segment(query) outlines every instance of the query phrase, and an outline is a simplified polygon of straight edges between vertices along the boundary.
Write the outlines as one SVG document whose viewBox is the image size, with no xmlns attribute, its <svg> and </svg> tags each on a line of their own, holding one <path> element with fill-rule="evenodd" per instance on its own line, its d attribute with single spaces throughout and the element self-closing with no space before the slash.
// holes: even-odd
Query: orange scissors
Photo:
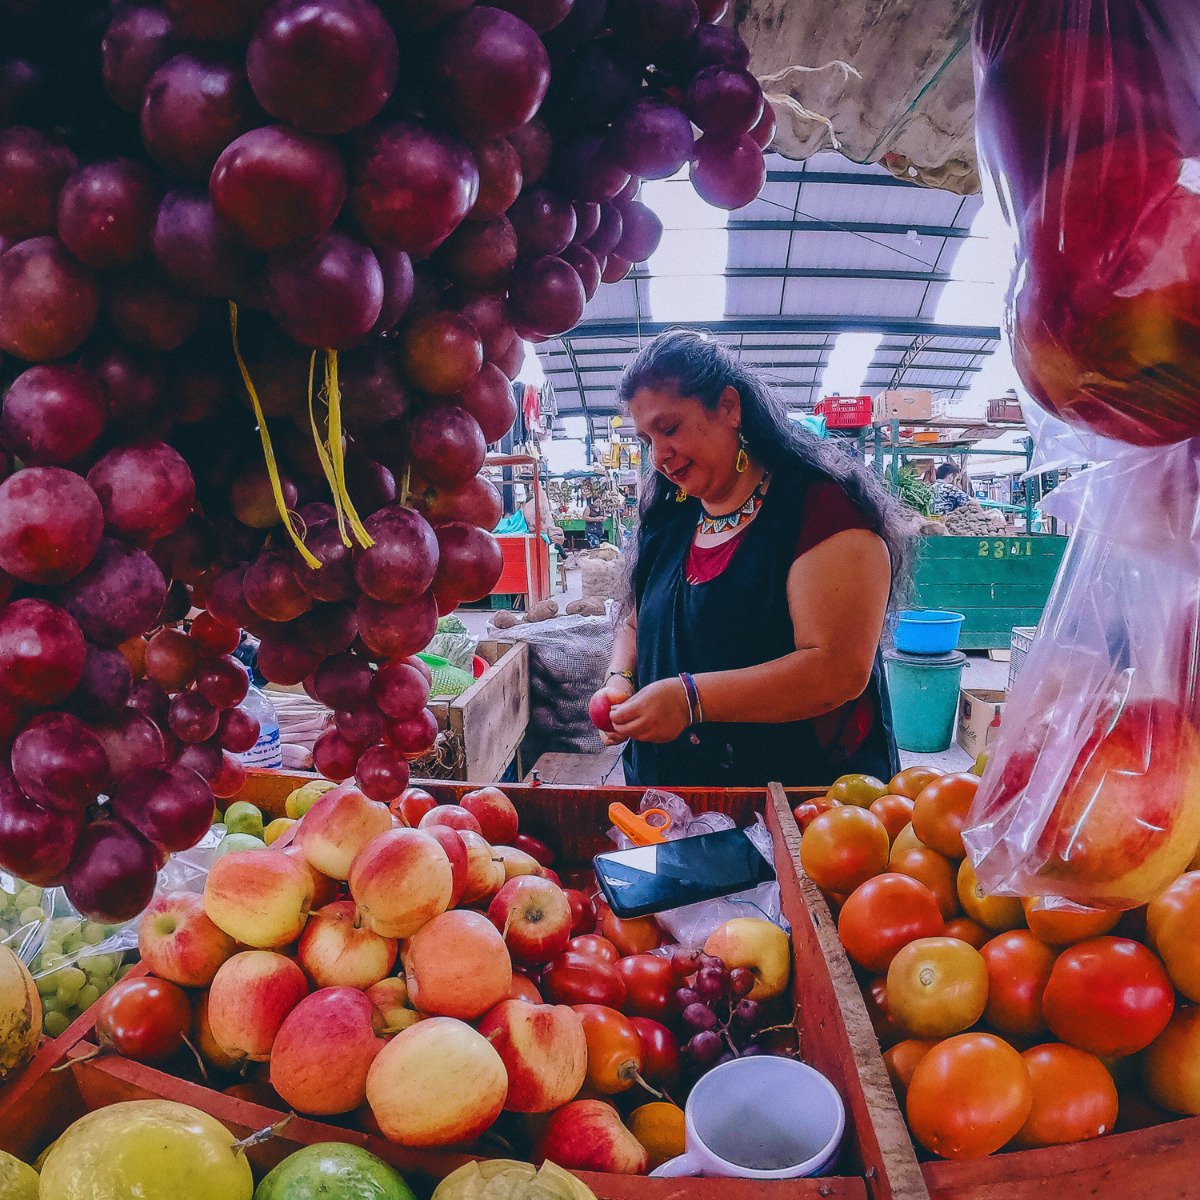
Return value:
<svg viewBox="0 0 1200 1200">
<path fill-rule="evenodd" d="M 671 817 L 663 808 L 651 808 L 637 814 L 622 803 L 616 802 L 609 805 L 608 813 L 613 825 L 623 833 L 636 845 L 643 846 L 661 843 L 667 840 L 665 835 L 671 826 Z"/>
</svg>

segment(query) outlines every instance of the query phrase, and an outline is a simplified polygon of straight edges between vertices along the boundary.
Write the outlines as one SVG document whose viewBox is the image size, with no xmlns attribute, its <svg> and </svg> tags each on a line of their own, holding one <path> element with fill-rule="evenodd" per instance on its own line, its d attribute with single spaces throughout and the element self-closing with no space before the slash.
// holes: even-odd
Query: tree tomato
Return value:
<svg viewBox="0 0 1200 1200">
<path fill-rule="evenodd" d="M 657 1088 L 671 1088 L 678 1082 L 681 1066 L 679 1046 L 673 1033 L 664 1025 L 655 1020 L 642 1017 L 631 1017 L 630 1022 L 638 1034 L 641 1043 L 643 1058 L 642 1074 L 646 1082 Z"/>
<path fill-rule="evenodd" d="M 934 896 L 944 919 L 949 920 L 958 913 L 960 908 L 956 886 L 955 868 L 949 859 L 923 846 L 918 845 L 898 850 L 894 844 L 888 866 L 889 871 L 908 876 L 923 884 Z"/>
<path fill-rule="evenodd" d="M 564 890 L 570 905 L 572 918 L 571 933 L 573 937 L 592 933 L 595 928 L 596 920 L 596 910 L 594 900 L 586 893 L 578 889 L 568 888 Z"/>
<path fill-rule="evenodd" d="M 1200 871 L 1192 871 L 1181 876 L 1148 905 L 1146 912 L 1146 931 L 1149 944 L 1159 955 L 1173 984 L 1189 1000 L 1200 1002 Z"/>
<path fill-rule="evenodd" d="M 597 1003 L 620 1009 L 625 1003 L 626 993 L 624 981 L 614 965 L 592 956 L 565 951 L 554 959 L 543 969 L 540 980 L 540 987 L 547 1003 L 570 1004 Z"/>
<path fill-rule="evenodd" d="M 631 1015 L 659 1019 L 674 1008 L 674 994 L 679 985 L 670 958 L 658 954 L 643 953 L 624 957 L 615 964 L 626 986 L 626 1003 L 621 1007 Z"/>
<path fill-rule="evenodd" d="M 587 1066 L 586 1083 L 604 1095 L 612 1095 L 626 1090 L 639 1080 L 643 1065 L 643 1052 L 640 1036 L 628 1017 L 608 1006 L 596 1004 L 580 1004 L 573 1007 L 583 1024 L 587 1047 Z"/>
<path fill-rule="evenodd" d="M 1155 1102 L 1172 1112 L 1190 1115 L 1200 1115 L 1200 1007 L 1188 1006 L 1177 1011 L 1161 1035 L 1153 1042 L 1146 1053 L 1144 1067 L 1147 1089 Z"/>
<path fill-rule="evenodd" d="M 897 1023 L 911 1038 L 945 1038 L 968 1028 L 980 1018 L 986 1005 L 988 981 L 986 965 L 979 951 L 961 941 L 946 937 L 930 937 L 911 942 L 897 953 L 887 972 L 886 996 L 889 1010 Z"/>
<path fill-rule="evenodd" d="M 890 847 L 887 831 L 877 817 L 864 808 L 844 805 L 825 812 L 812 821 L 801 840 L 801 863 L 806 873 L 821 890 L 830 893 L 850 893 L 862 883 L 885 870 Z"/>
<path fill-rule="evenodd" d="M 969 859 L 964 859 L 959 867 L 956 883 L 957 892 L 965 915 L 994 932 L 1003 932 L 1021 927 L 1024 923 L 1024 912 L 1020 898 L 985 894 L 981 888 L 974 870 Z"/>
<path fill-rule="evenodd" d="M 1113 1079 L 1105 1065 L 1095 1056 L 1069 1046 L 1053 1043 L 1032 1048 L 1021 1054 L 1029 1073 L 1032 1092 L 1032 1108 L 1014 1143 L 1023 1148 L 1034 1148 L 1086 1140 L 1111 1132 L 1116 1122 L 1118 1111 L 1118 1093 Z"/>
<path fill-rule="evenodd" d="M 900 771 L 890 782 L 886 790 L 888 794 L 897 795 L 915 800 L 924 788 L 943 774 L 940 770 L 931 767 L 913 766 Z"/>
<path fill-rule="evenodd" d="M 953 859 L 963 858 L 965 852 L 961 834 L 980 782 L 979 777 L 968 772 L 941 776 L 928 783 L 915 799 L 912 818 L 914 832 L 926 846 Z"/>
<path fill-rule="evenodd" d="M 1028 1067 L 1016 1050 L 998 1037 L 984 1033 L 969 1033 L 949 1038 L 927 1052 L 914 1069 L 907 1092 L 906 1111 L 913 1137 L 928 1150 L 943 1157 L 957 1160 L 986 1156 L 1001 1148 L 1022 1128 L 1031 1111 L 1033 1099 Z"/>
<path fill-rule="evenodd" d="M 1108 933 L 1115 927 L 1121 917 L 1121 912 L 1091 909 L 1084 910 L 1048 906 L 1053 902 L 1043 897 L 1022 899 L 1026 922 L 1031 932 L 1041 941 L 1049 945 L 1061 947 Z"/>
<path fill-rule="evenodd" d="M 1166 1027 L 1174 1011 L 1175 997 L 1171 982 L 1160 960 L 1147 948 L 1128 939 L 1106 936 L 1082 942 L 1063 950 L 1055 963 L 1043 995 L 1044 1016 L 1052 1033 L 1063 1042 L 1103 1058 L 1121 1057 L 1145 1049 Z"/>
<path fill-rule="evenodd" d="M 1013 930 L 993 938 L 979 950 L 987 966 L 989 984 L 985 1020 L 1000 1033 L 1013 1036 L 1033 1037 L 1046 1029 L 1042 1005 L 1042 997 L 1058 952 L 1048 947 L 1027 930 Z"/>
<path fill-rule="evenodd" d="M 616 916 L 605 902 L 598 899 L 596 903 L 597 917 L 596 933 L 611 941 L 623 956 L 653 950 L 663 944 L 664 938 L 656 921 L 651 917 L 623 919 Z"/>
<path fill-rule="evenodd" d="M 890 872 L 876 876 L 860 885 L 847 899 L 838 917 L 838 932 L 847 953 L 854 962 L 873 973 L 885 972 L 901 947 L 917 939 L 939 936 L 944 930 L 944 923 L 936 898 L 922 883 L 905 875 Z"/>
<path fill-rule="evenodd" d="M 570 940 L 566 948 L 568 952 L 584 954 L 615 965 L 621 957 L 620 953 L 610 940 L 604 937 L 594 934 L 575 936 Z"/>
<path fill-rule="evenodd" d="M 893 1087 L 899 1100 L 903 1104 L 911 1077 L 917 1066 L 924 1056 L 938 1043 L 932 1040 L 907 1039 L 897 1043 L 884 1052 L 883 1059 Z"/>
<path fill-rule="evenodd" d="M 905 797 L 885 795 L 871 803 L 868 809 L 880 819 L 892 840 L 899 835 L 904 828 L 910 824 L 913 807 L 913 801 Z"/>
<path fill-rule="evenodd" d="M 828 796 L 843 804 L 866 808 L 889 792 L 887 786 L 881 779 L 865 774 L 846 774 L 837 779 L 829 789 Z"/>
<path fill-rule="evenodd" d="M 828 796 L 815 798 L 796 806 L 792 813 L 802 833 L 804 832 L 816 817 L 832 808 L 839 806 L 841 802 Z"/>
<path fill-rule="evenodd" d="M 125 1057 L 144 1063 L 162 1063 L 180 1049 L 191 1026 L 192 1014 L 187 994 L 175 984 L 150 976 L 137 976 L 119 981 L 97 1001 L 95 1027 L 98 1042 Z"/>
<path fill-rule="evenodd" d="M 993 937 L 993 932 L 972 919 L 965 917 L 959 917 L 947 922 L 946 927 L 946 936 L 960 940 L 973 947 L 979 949 Z"/>
</svg>

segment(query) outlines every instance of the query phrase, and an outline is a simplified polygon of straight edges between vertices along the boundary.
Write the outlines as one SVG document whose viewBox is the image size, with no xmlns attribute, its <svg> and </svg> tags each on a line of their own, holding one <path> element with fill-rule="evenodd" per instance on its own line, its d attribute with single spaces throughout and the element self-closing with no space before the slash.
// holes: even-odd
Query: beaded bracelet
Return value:
<svg viewBox="0 0 1200 1200">
<path fill-rule="evenodd" d="M 703 723 L 704 719 L 701 701 L 698 690 L 692 675 L 683 671 L 679 676 L 684 688 L 689 710 L 690 719 L 689 724 L 693 726 Z"/>
</svg>

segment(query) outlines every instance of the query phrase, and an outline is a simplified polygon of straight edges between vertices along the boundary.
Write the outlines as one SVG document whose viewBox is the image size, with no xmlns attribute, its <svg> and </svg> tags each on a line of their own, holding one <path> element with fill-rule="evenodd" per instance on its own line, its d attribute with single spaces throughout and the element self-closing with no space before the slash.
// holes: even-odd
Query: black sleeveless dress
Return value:
<svg viewBox="0 0 1200 1200">
<path fill-rule="evenodd" d="M 792 468 L 774 473 L 757 516 L 746 528 L 727 567 L 708 583 L 688 584 L 684 569 L 701 508 L 696 498 L 662 507 L 641 527 L 634 585 L 637 619 L 637 678 L 640 686 L 687 671 L 693 674 L 751 667 L 795 652 L 795 634 L 786 593 L 787 576 L 793 563 L 812 473 Z M 777 723 L 703 723 L 668 744 L 630 743 L 625 752 L 627 780 L 645 786 L 761 786 L 773 781 L 789 786 L 827 786 L 843 773 L 864 772 L 889 780 L 899 769 L 881 654 L 877 651 L 867 694 L 874 711 L 868 735 L 853 751 L 845 751 L 841 737 L 819 736 L 812 720 Z"/>
</svg>

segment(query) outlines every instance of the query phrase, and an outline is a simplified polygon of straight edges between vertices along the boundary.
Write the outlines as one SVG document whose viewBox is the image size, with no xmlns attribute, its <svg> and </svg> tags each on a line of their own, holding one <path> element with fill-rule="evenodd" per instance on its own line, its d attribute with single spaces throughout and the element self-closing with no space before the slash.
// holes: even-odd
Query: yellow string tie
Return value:
<svg viewBox="0 0 1200 1200">
<path fill-rule="evenodd" d="M 317 352 L 313 351 L 310 357 L 308 380 L 308 408 L 312 433 L 316 450 L 323 472 L 330 487 L 333 504 L 342 543 L 349 548 L 352 544 L 347 533 L 346 524 L 338 492 L 336 473 L 321 434 L 315 411 L 314 398 L 314 377 Z"/>
<path fill-rule="evenodd" d="M 320 569 L 322 564 L 307 548 L 293 525 L 292 514 L 288 510 L 265 416 L 254 384 L 240 350 L 238 338 L 238 309 L 236 303 L 229 301 L 231 335 L 234 354 L 257 422 L 267 471 L 277 509 L 285 530 L 305 563 L 312 569 Z"/>
<path fill-rule="evenodd" d="M 357 513 L 346 487 L 344 454 L 342 436 L 337 350 L 327 350 L 325 370 L 328 405 L 328 446 L 335 477 L 335 504 L 340 503 L 355 538 L 364 549 L 374 545 L 374 541 L 366 530 Z"/>
</svg>

